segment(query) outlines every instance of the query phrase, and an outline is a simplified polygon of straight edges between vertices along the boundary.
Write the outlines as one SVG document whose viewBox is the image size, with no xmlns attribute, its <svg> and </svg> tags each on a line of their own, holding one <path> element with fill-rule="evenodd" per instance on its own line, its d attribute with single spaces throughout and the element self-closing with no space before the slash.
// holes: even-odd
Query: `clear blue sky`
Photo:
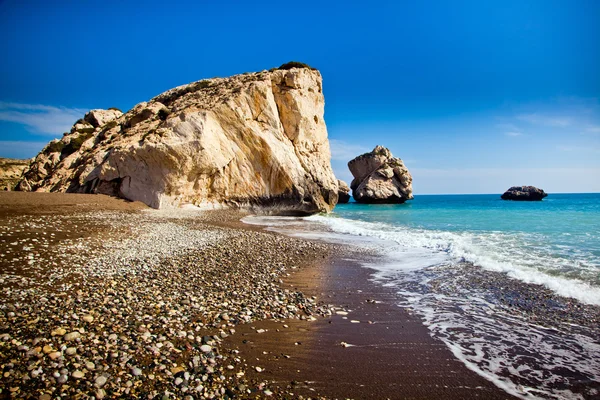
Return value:
<svg viewBox="0 0 600 400">
<path fill-rule="evenodd" d="M 551 192 L 600 192 L 600 1 L 507 1 L 492 1 L 290 2 L 192 1 L 173 4 L 163 1 L 56 1 L 0 0 L 0 157 L 33 157 L 49 139 L 61 136 L 87 109 L 117 107 L 124 111 L 172 87 L 205 78 L 267 69 L 291 60 L 303 61 L 319 69 L 323 75 L 327 122 L 335 170 L 337 176 L 350 181 L 346 161 L 378 144 L 389 147 L 395 155 L 402 158 L 413 175 L 415 193 L 500 193 L 510 185 L 533 184 Z"/>
</svg>

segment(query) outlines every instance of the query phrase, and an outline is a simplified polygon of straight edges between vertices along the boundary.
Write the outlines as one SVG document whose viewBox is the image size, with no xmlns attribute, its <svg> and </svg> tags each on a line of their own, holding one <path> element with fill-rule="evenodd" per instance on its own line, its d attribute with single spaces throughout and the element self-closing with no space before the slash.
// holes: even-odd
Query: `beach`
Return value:
<svg viewBox="0 0 600 400">
<path fill-rule="evenodd" d="M 0 310 L 0 341 L 2 373 L 1 398 L 53 398 L 57 396 L 106 398 L 127 397 L 152 398 L 401 398 L 511 398 L 506 393 L 468 369 L 439 341 L 433 340 L 419 319 L 396 306 L 394 293 L 369 282 L 369 271 L 352 260 L 373 256 L 345 246 L 291 238 L 239 223 L 244 214 L 236 211 L 150 210 L 140 204 L 98 195 L 28 193 L 0 193 L 3 298 Z"/>
</svg>

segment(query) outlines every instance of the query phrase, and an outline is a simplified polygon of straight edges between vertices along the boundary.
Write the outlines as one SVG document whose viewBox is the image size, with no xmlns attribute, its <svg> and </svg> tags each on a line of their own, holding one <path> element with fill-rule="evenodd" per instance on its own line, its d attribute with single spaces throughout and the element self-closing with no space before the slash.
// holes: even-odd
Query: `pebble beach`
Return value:
<svg viewBox="0 0 600 400">
<path fill-rule="evenodd" d="M 249 369 L 255 374 L 262 369 L 237 356 L 238 351 L 222 347 L 223 339 L 236 334 L 236 326 L 262 320 L 314 320 L 331 314 L 334 308 L 300 292 L 281 288 L 281 279 L 295 269 L 327 257 L 333 251 L 331 246 L 262 232 L 229 228 L 216 225 L 239 220 L 243 215 L 234 211 L 202 212 L 195 210 L 158 211 L 104 196 L 25 193 L 1 193 L 0 239 L 2 299 L 0 306 L 0 364 L 2 368 L 0 398 L 96 398 L 235 398 L 285 396 L 258 379 L 246 377 Z"/>
</svg>

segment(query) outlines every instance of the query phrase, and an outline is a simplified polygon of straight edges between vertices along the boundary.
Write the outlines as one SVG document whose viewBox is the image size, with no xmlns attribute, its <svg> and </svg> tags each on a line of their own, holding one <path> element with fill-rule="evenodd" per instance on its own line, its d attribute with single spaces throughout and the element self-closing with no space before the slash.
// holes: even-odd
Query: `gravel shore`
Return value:
<svg viewBox="0 0 600 400">
<path fill-rule="evenodd" d="M 332 246 L 261 232 L 215 225 L 239 220 L 243 214 L 232 211 L 201 212 L 193 210 L 157 211 L 103 196 L 5 193 L 0 196 L 0 282 L 3 292 L 0 308 L 0 398 L 149 398 L 183 398 L 286 397 L 285 389 L 272 388 L 265 382 L 245 376 L 250 364 L 239 357 L 237 350 L 229 350 L 222 345 L 223 339 L 236 334 L 236 326 L 259 320 L 314 319 L 332 315 L 334 308 L 300 292 L 282 288 L 281 279 L 300 267 L 323 260 L 334 251 Z"/>
</svg>

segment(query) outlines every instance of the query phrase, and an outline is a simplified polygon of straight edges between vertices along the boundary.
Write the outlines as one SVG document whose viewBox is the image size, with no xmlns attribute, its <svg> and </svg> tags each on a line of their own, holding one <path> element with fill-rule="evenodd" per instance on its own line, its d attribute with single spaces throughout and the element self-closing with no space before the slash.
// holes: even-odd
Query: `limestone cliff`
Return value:
<svg viewBox="0 0 600 400">
<path fill-rule="evenodd" d="M 0 190 L 5 191 L 9 191 L 14 189 L 17 184 L 20 180 L 22 176 L 23 171 L 27 168 L 31 160 L 28 159 L 24 160 L 18 159 L 0 158 Z"/>
<path fill-rule="evenodd" d="M 318 71 L 306 68 L 292 68 L 239 75 L 227 78 L 207 79 L 172 89 L 146 102 L 141 103 L 125 114 L 93 110 L 59 141 L 52 141 L 36 158 L 19 187 L 24 190 L 103 193 L 141 201 L 154 208 L 189 203 L 199 205 L 259 206 L 275 212 L 290 213 L 312 213 L 331 210 L 337 202 L 338 186 L 330 165 L 330 152 L 324 116 L 324 101 L 321 76 Z"/>
</svg>

